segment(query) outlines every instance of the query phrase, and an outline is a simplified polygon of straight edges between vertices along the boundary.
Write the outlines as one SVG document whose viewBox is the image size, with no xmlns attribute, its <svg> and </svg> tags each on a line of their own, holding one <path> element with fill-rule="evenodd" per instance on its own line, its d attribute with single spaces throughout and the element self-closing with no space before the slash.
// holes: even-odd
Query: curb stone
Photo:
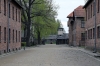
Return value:
<svg viewBox="0 0 100 66">
<path fill-rule="evenodd" d="M 81 48 L 77 47 L 78 49 L 79 50 L 87 54 L 97 58 L 100 58 L 100 53 L 99 52 L 95 53 L 94 53 L 91 51 L 84 49 L 86 48 Z"/>
</svg>

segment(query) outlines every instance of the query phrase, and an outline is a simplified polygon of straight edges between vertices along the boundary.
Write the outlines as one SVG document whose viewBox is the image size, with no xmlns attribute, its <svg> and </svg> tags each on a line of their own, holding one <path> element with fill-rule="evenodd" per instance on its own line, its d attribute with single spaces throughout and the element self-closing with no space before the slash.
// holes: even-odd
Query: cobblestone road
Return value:
<svg viewBox="0 0 100 66">
<path fill-rule="evenodd" d="M 0 66 L 100 66 L 100 61 L 79 50 L 76 48 L 66 47 L 68 46 L 63 45 L 59 45 L 47 44 L 49 45 L 44 45 L 33 48 L 28 48 L 24 51 L 16 52 L 18 53 L 13 53 L 4 57 L 1 57 L 0 60 Z"/>
</svg>

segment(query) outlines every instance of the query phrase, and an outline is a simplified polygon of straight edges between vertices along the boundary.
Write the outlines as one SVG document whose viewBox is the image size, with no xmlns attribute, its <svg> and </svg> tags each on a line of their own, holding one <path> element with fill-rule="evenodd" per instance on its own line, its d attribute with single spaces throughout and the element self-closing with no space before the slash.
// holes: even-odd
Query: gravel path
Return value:
<svg viewBox="0 0 100 66">
<path fill-rule="evenodd" d="M 100 61 L 96 60 L 95 58 L 88 55 L 81 51 L 76 48 L 67 47 L 66 45 L 59 45 L 49 44 L 47 45 L 43 45 L 33 48 L 28 48 L 24 51 L 21 51 L 7 56 L 0 58 L 0 66 L 100 66 Z"/>
</svg>

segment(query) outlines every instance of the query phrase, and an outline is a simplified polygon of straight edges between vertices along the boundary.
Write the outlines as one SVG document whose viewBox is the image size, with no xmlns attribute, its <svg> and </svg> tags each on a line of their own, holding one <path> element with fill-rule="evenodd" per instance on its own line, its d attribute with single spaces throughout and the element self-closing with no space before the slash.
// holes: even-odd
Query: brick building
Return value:
<svg viewBox="0 0 100 66">
<path fill-rule="evenodd" d="M 66 17 L 70 19 L 68 20 L 69 34 L 69 43 L 70 45 L 79 46 L 84 45 L 85 39 L 85 24 L 84 20 L 85 14 L 85 9 L 84 11 L 83 6 L 81 6 L 77 7 L 76 9 L 73 9 L 75 10 Z"/>
<path fill-rule="evenodd" d="M 21 37 L 20 39 L 21 35 L 21 9 L 22 7 L 14 0 L 0 0 L 0 53 L 3 53 L 12 51 L 17 50 L 21 48 Z"/>
<path fill-rule="evenodd" d="M 86 46 L 88 48 L 94 49 L 95 48 L 95 44 L 96 44 L 97 49 L 99 49 L 100 50 L 100 0 L 87 0 L 86 4 L 84 6 L 86 12 L 86 26 L 85 26 L 85 31 L 86 31 Z M 95 29 L 97 30 L 95 31 Z M 96 1 L 96 2 L 93 1 Z M 96 34 L 96 37 L 95 37 Z M 97 3 L 95 4 L 95 3 Z M 96 5 L 96 6 L 95 6 Z M 96 43 L 95 43 L 96 42 Z"/>
</svg>

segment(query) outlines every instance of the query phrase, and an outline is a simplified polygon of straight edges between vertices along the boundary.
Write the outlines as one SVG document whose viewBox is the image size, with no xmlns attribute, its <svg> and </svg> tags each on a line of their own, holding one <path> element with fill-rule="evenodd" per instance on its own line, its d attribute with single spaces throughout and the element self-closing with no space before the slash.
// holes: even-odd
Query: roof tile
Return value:
<svg viewBox="0 0 100 66">
<path fill-rule="evenodd" d="M 67 17 L 68 18 L 73 17 L 73 13 L 74 12 L 75 16 L 80 17 L 85 17 L 85 9 L 83 9 L 83 6 L 80 6 L 76 8 L 76 10 L 75 8 L 73 12 L 70 13 Z"/>
</svg>

